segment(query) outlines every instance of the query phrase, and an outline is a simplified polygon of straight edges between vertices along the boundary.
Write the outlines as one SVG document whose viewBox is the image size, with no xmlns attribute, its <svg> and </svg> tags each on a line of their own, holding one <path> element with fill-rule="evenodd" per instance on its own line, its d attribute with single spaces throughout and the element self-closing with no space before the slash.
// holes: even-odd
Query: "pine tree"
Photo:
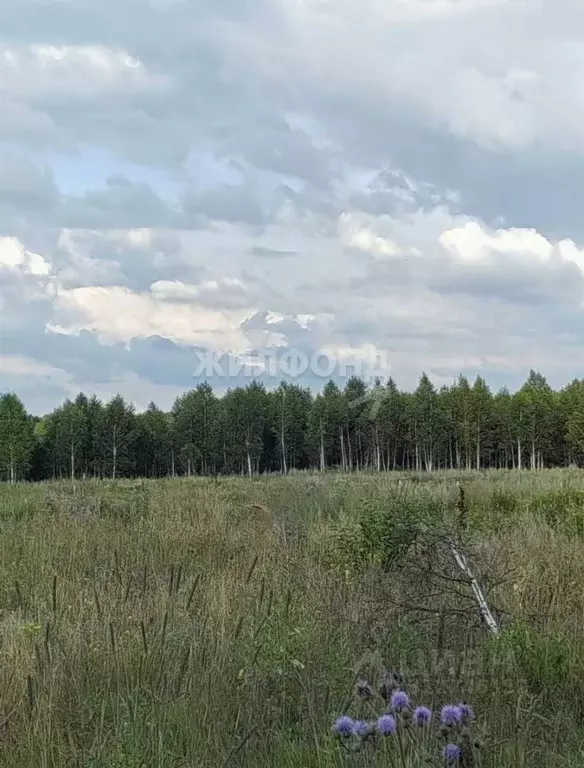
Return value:
<svg viewBox="0 0 584 768">
<path fill-rule="evenodd" d="M 349 465 L 349 451 L 345 437 L 346 411 L 346 401 L 335 382 L 331 380 L 325 386 L 322 393 L 315 398 L 310 414 L 309 423 L 309 430 L 313 463 L 323 471 L 329 467 L 340 466 L 345 470 Z"/>
<path fill-rule="evenodd" d="M 274 452 L 279 456 L 279 469 L 284 474 L 293 469 L 307 466 L 307 435 L 308 423 L 312 399 L 309 391 L 293 384 L 283 381 L 280 385 L 270 396 L 271 405 L 270 410 L 270 416 L 271 430 L 275 446 Z"/>
<path fill-rule="evenodd" d="M 551 447 L 551 439 L 553 432 L 553 416 L 554 400 L 553 393 L 544 376 L 531 370 L 528 379 L 514 397 L 518 422 L 517 428 L 519 452 L 527 451 L 529 455 L 530 466 L 532 470 L 543 468 L 546 457 Z M 523 462 L 523 457 L 518 462 L 520 467 Z"/>
<path fill-rule="evenodd" d="M 471 391 L 472 440 L 475 457 L 475 469 L 480 469 L 484 463 L 489 464 L 485 460 L 490 454 L 493 448 L 492 435 L 492 425 L 493 421 L 492 408 L 492 394 L 484 379 L 477 376 Z"/>
<path fill-rule="evenodd" d="M 0 471 L 12 484 L 23 478 L 30 465 L 34 447 L 34 425 L 19 397 L 15 394 L 9 393 L 0 396 Z"/>
<path fill-rule="evenodd" d="M 218 442 L 219 416 L 217 399 L 209 383 L 201 383 L 194 389 L 176 399 L 172 411 L 178 452 L 183 468 L 187 475 L 214 473 L 219 459 Z"/>
<path fill-rule="evenodd" d="M 79 456 L 83 449 L 85 443 L 87 427 L 84 395 L 79 397 L 74 403 L 67 399 L 60 410 L 59 417 L 59 428 L 61 433 L 62 443 L 65 448 L 68 461 L 68 472 L 71 479 L 75 479 Z"/>
<path fill-rule="evenodd" d="M 132 476 L 136 457 L 132 447 L 132 442 L 135 437 L 135 415 L 133 405 L 127 404 L 121 396 L 117 395 L 105 405 L 103 417 L 103 437 L 104 441 L 107 473 L 112 479 L 122 476 Z"/>
<path fill-rule="evenodd" d="M 436 390 L 427 375 L 423 373 L 413 397 L 411 415 L 413 419 L 412 427 L 414 440 L 417 471 L 425 470 L 431 472 L 435 467 L 437 443 L 439 434 L 440 417 Z"/>
<path fill-rule="evenodd" d="M 171 445 L 170 422 L 165 413 L 151 401 L 144 413 L 140 414 L 136 417 L 136 447 L 137 461 L 136 468 L 139 475 L 149 477 L 160 477 L 169 474 L 171 465 Z"/>
<path fill-rule="evenodd" d="M 331 380 L 316 397 L 308 390 L 286 382 L 270 393 L 257 381 L 230 391 L 219 398 L 208 384 L 201 384 L 177 398 L 170 413 L 165 413 L 153 403 L 137 417 L 132 406 L 116 395 L 105 407 L 98 398 L 79 394 L 74 401 L 68 399 L 44 417 L 31 417 L 14 393 L 0 396 L 0 478 L 13 482 L 19 479 L 144 476 L 234 473 L 286 472 L 302 468 L 357 470 L 372 468 L 377 470 L 412 469 L 425 472 L 448 467 L 467 468 L 541 468 L 549 466 L 584 465 L 584 380 L 575 380 L 559 392 L 554 392 L 541 374 L 531 371 L 523 386 L 512 396 L 505 388 L 493 396 L 483 377 L 477 377 L 471 387 L 465 376 L 437 391 L 427 375 L 422 375 L 415 392 L 401 392 L 391 378 L 385 386 L 378 380 L 370 390 L 355 376 L 346 383 L 343 391 Z"/>
<path fill-rule="evenodd" d="M 345 442 L 343 442 L 343 449 L 346 445 L 346 452 L 344 458 L 344 466 L 350 470 L 363 468 L 365 464 L 364 446 L 366 438 L 367 413 L 367 388 L 363 381 L 353 375 L 347 382 L 343 393 L 344 405 L 343 411 L 345 416 L 344 429 Z"/>
<path fill-rule="evenodd" d="M 565 421 L 565 434 L 569 452 L 568 463 L 577 463 L 581 466 L 584 462 L 584 379 L 580 380 L 574 380 L 562 393 L 561 399 L 559 401 L 563 409 Z"/>
</svg>

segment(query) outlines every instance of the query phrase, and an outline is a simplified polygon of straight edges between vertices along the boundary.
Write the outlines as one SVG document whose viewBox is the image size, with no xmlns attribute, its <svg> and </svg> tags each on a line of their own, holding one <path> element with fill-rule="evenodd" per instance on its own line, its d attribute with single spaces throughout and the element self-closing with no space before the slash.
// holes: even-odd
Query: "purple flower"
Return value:
<svg viewBox="0 0 584 768">
<path fill-rule="evenodd" d="M 432 717 L 432 713 L 431 710 L 424 706 L 420 706 L 415 709 L 413 716 L 414 721 L 417 726 L 421 727 L 429 723 Z"/>
<path fill-rule="evenodd" d="M 441 721 L 444 725 L 449 726 L 454 726 L 460 723 L 462 719 L 463 714 L 459 706 L 453 705 L 447 705 L 442 708 L 441 715 Z"/>
<path fill-rule="evenodd" d="M 336 733 L 338 735 L 342 737 L 349 737 L 353 733 L 354 725 L 354 721 L 348 716 L 345 715 L 338 718 L 335 723 L 333 729 Z"/>
<path fill-rule="evenodd" d="M 448 763 L 454 763 L 458 762 L 462 755 L 461 749 L 458 745 L 454 744 L 447 744 L 443 750 L 443 755 L 445 759 Z"/>
<path fill-rule="evenodd" d="M 391 715 L 386 714 L 380 717 L 377 722 L 377 729 L 380 734 L 384 736 L 388 736 L 392 735 L 396 732 L 397 728 L 397 724 L 395 718 Z"/>
<path fill-rule="evenodd" d="M 397 690 L 392 693 L 391 698 L 391 708 L 398 712 L 409 707 L 410 703 L 409 697 L 404 691 Z"/>
<path fill-rule="evenodd" d="M 475 716 L 473 710 L 471 706 L 465 703 L 460 703 L 457 705 L 461 712 L 462 719 L 467 720 L 473 720 Z"/>
<path fill-rule="evenodd" d="M 367 722 L 363 721 L 355 721 L 353 724 L 352 731 L 355 736 L 360 737 L 364 737 L 370 734 L 371 730 L 370 726 Z"/>
</svg>

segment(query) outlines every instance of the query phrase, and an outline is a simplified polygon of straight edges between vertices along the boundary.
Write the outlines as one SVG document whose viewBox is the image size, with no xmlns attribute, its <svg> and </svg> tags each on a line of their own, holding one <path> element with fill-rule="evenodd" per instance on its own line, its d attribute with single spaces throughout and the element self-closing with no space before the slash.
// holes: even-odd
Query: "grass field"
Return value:
<svg viewBox="0 0 584 768">
<path fill-rule="evenodd" d="M 382 703 L 352 696 L 357 677 L 376 682 L 388 670 L 401 672 L 411 699 L 437 710 L 445 703 L 467 700 L 477 713 L 473 731 L 482 743 L 476 765 L 516 768 L 581 768 L 584 764 L 584 471 L 521 473 L 406 475 L 307 475 L 242 479 L 59 483 L 0 487 L 0 765 L 12 768 L 71 766 L 85 768 L 306 767 L 444 765 L 440 757 L 429 763 L 392 737 L 354 754 L 332 736 L 331 725 L 342 712 L 358 717 L 381 711 Z M 454 532 L 474 563 L 503 632 L 496 638 L 479 621 L 477 607 L 446 542 Z M 427 737 L 422 749 L 438 757 L 442 741 Z M 460 480 L 466 496 L 461 506 L 455 481 Z"/>
</svg>

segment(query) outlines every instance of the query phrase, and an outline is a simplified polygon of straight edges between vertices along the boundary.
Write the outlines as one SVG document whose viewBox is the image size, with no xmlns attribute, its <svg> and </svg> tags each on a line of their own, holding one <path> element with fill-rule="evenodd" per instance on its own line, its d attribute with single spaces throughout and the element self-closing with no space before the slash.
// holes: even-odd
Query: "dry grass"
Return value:
<svg viewBox="0 0 584 768">
<path fill-rule="evenodd" d="M 439 547 L 427 552 L 419 541 L 385 569 L 375 557 L 376 539 L 368 540 L 371 551 L 356 559 L 352 538 L 361 523 L 387 508 L 395 518 L 426 520 L 425 537 L 454 523 L 456 492 L 453 473 L 418 479 L 369 475 L 141 482 L 60 483 L 0 488 L 0 765 L 13 767 L 158 768 L 238 766 L 320 768 L 346 765 L 330 736 L 330 724 L 346 700 L 357 672 L 374 673 L 387 663 L 406 671 L 418 696 L 429 702 L 464 696 L 472 699 L 488 738 L 483 766 L 583 766 L 584 760 L 584 537 L 579 534 L 577 493 L 584 485 L 582 472 L 474 474 L 463 477 L 469 506 L 469 529 L 464 537 L 478 564 L 493 582 L 491 594 L 506 630 L 498 642 L 487 637 L 461 584 L 432 597 L 423 558 L 448 578 L 450 564 Z"/>
</svg>

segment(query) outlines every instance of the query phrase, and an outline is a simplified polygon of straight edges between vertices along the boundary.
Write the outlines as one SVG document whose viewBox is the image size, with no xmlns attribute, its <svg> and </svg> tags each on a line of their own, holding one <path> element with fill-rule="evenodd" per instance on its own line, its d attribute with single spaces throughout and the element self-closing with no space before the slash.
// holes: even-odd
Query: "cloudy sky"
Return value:
<svg viewBox="0 0 584 768">
<path fill-rule="evenodd" d="M 555 387 L 584 374 L 584 5 L 578 0 L 6 0 L 0 6 L 0 391 L 17 391 L 33 411 L 42 412 L 81 390 L 107 397 L 118 391 L 142 408 L 152 399 L 164 407 L 195 382 L 194 373 L 205 350 L 239 359 L 293 350 L 310 361 L 319 352 L 335 361 L 382 359 L 400 386 L 410 389 L 423 369 L 440 385 L 462 373 L 484 375 L 493 387 L 518 385 L 532 367 L 541 370 Z M 218 389 L 234 384 L 229 375 L 213 376 Z"/>
</svg>

